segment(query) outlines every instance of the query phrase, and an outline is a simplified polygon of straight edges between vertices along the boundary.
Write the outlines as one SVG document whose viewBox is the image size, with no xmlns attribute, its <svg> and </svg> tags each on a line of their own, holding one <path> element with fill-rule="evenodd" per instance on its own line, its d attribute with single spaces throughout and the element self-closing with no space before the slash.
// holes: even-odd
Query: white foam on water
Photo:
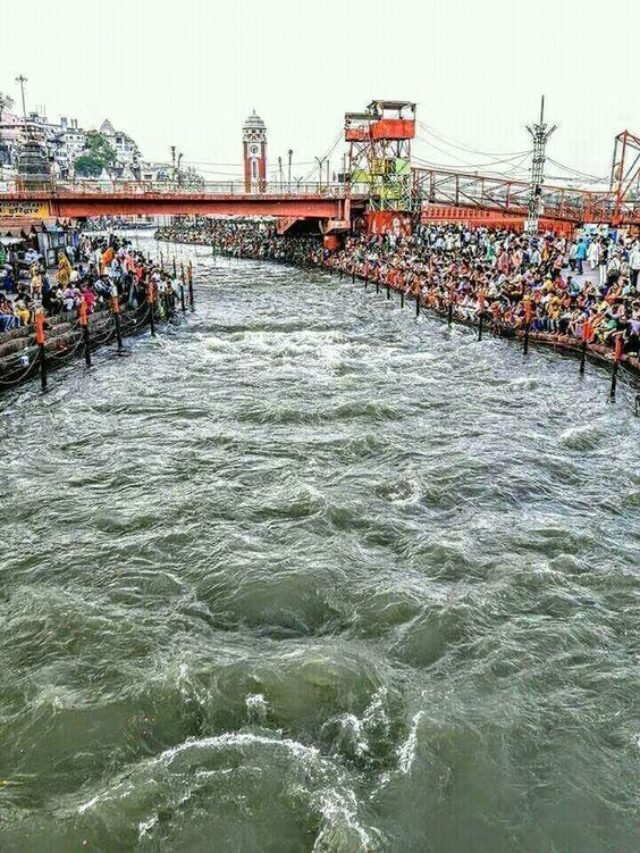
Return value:
<svg viewBox="0 0 640 853">
<path fill-rule="evenodd" d="M 587 424 L 571 427 L 563 431 L 560 436 L 560 443 L 573 450 L 591 450 L 596 449 L 604 435 L 602 430 L 597 423 L 589 423 Z"/>
<path fill-rule="evenodd" d="M 157 824 L 158 820 L 157 814 L 144 821 L 139 822 L 138 827 L 138 841 L 142 840 L 154 827 Z"/>
<path fill-rule="evenodd" d="M 418 741 L 417 735 L 420 722 L 424 715 L 424 711 L 419 711 L 413 716 L 407 739 L 400 745 L 397 751 L 398 759 L 398 768 L 403 775 L 409 774 L 415 761 Z"/>
<path fill-rule="evenodd" d="M 158 789 L 158 780 L 152 775 L 145 779 L 146 770 L 160 765 L 172 774 L 172 766 L 177 759 L 192 752 L 263 746 L 285 751 L 309 774 L 309 805 L 321 814 L 323 823 L 313 847 L 316 853 L 338 849 L 351 853 L 372 853 L 380 847 L 358 818 L 358 802 L 354 791 L 342 781 L 342 773 L 327 762 L 316 747 L 304 745 L 292 739 L 247 733 L 226 733 L 216 736 L 188 740 L 144 762 L 117 783 L 78 806 L 77 813 L 81 815 L 95 810 L 99 805 L 123 800 L 127 796 L 140 796 L 144 788 L 151 797 Z M 236 768 L 223 768 L 211 771 L 200 768 L 194 771 L 195 780 L 202 783 L 211 777 L 234 773 Z M 139 840 L 150 834 L 157 822 L 157 814 L 153 813 L 137 823 Z M 188 788 L 180 795 L 179 804 L 185 804 L 192 796 L 192 790 Z M 263 697 L 253 693 L 246 700 L 259 704 Z"/>
<path fill-rule="evenodd" d="M 407 506 L 417 503 L 421 497 L 421 489 L 420 484 L 416 478 L 410 477 L 395 486 L 389 494 L 389 499 L 391 503 L 400 506 Z"/>
<path fill-rule="evenodd" d="M 169 766 L 178 756 L 190 751 L 205 749 L 227 749 L 233 747 L 243 747 L 255 745 L 272 746 L 289 752 L 297 758 L 305 760 L 317 760 L 320 756 L 319 750 L 315 747 L 304 745 L 297 741 L 285 738 L 278 738 L 246 733 L 226 733 L 201 739 L 191 738 L 176 746 L 168 749 L 155 758 L 150 760 L 150 764 L 165 764 Z"/>
<path fill-rule="evenodd" d="M 250 721 L 266 722 L 268 711 L 268 704 L 263 694 L 259 693 L 260 694 L 250 694 L 246 696 L 245 703 Z"/>
<path fill-rule="evenodd" d="M 80 805 L 77 810 L 78 814 L 82 814 L 91 809 L 96 805 L 104 798 L 104 794 L 98 794 L 86 802 L 81 804 Z"/>
<path fill-rule="evenodd" d="M 385 686 L 381 686 L 374 694 L 371 702 L 364 712 L 362 720 L 365 727 L 381 726 L 385 735 L 388 736 L 390 729 L 390 722 L 386 707 L 386 702 L 388 694 L 388 690 Z"/>
<path fill-rule="evenodd" d="M 368 743 L 364 733 L 363 721 L 353 714 L 349 713 L 342 716 L 342 726 L 349 732 L 354 748 L 354 752 L 357 757 L 362 757 L 370 751 Z"/>
<path fill-rule="evenodd" d="M 379 847 L 370 834 L 361 824 L 357 816 L 357 801 L 354 792 L 350 789 L 344 790 L 328 789 L 320 794 L 320 811 L 324 819 L 324 823 L 317 836 L 311 853 L 326 853 L 336 850 L 346 853 L 374 853 Z M 357 846 L 353 847 L 353 841 Z"/>
<path fill-rule="evenodd" d="M 529 376 L 521 376 L 509 381 L 508 385 L 517 388 L 522 388 L 528 390 L 532 390 L 538 387 L 539 381 L 537 378 Z"/>
</svg>

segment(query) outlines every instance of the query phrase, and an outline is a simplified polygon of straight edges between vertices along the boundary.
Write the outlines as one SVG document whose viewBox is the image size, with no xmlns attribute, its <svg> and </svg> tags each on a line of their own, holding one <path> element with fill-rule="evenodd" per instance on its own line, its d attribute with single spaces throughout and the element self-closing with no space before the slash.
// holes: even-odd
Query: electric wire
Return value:
<svg viewBox="0 0 640 853">
<path fill-rule="evenodd" d="M 441 142 L 459 150 L 483 156 L 505 157 L 512 154 L 516 155 L 521 152 L 484 152 L 472 147 L 459 142 L 452 141 L 452 137 L 447 137 L 435 128 L 423 122 L 419 121 L 417 123 L 419 127 L 435 137 Z"/>
<path fill-rule="evenodd" d="M 419 140 L 443 154 L 451 157 L 469 168 L 485 168 L 506 163 L 510 163 L 518 159 L 531 155 L 531 150 L 529 149 L 513 153 L 513 154 L 492 161 L 477 163 L 470 162 L 447 151 L 421 136 L 416 136 Z M 413 159 L 417 160 L 421 158 L 414 157 Z"/>
</svg>

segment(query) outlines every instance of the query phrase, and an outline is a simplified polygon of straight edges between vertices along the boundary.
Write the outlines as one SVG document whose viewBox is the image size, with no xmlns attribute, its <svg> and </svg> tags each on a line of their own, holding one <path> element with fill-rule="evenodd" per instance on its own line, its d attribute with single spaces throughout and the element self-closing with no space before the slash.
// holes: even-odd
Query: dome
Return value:
<svg viewBox="0 0 640 853">
<path fill-rule="evenodd" d="M 243 129 L 259 129 L 263 130 L 267 128 L 265 124 L 261 117 L 257 115 L 254 109 L 252 114 L 246 119 L 243 125 Z"/>
</svg>

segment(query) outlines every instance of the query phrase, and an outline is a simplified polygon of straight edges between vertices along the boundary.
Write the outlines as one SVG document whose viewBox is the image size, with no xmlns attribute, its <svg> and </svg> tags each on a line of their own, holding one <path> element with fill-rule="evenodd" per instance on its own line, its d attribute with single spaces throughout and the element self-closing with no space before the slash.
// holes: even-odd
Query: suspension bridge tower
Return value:
<svg viewBox="0 0 640 853">
<path fill-rule="evenodd" d="M 366 216 L 368 232 L 380 234 L 393 233 L 397 235 L 410 233 L 413 207 L 413 183 L 411 165 L 411 140 L 415 137 L 416 103 L 407 101 L 373 100 L 363 113 L 345 113 L 345 140 L 349 145 L 347 179 L 352 190 L 366 193 L 369 199 L 369 208 Z"/>
</svg>

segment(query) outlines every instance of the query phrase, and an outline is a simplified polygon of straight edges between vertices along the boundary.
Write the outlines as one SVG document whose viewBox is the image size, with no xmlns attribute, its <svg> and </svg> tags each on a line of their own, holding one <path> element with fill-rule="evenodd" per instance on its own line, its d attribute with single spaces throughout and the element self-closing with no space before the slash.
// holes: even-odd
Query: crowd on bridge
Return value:
<svg viewBox="0 0 640 853">
<path fill-rule="evenodd" d="M 134 309 L 146 302 L 151 287 L 160 312 L 175 305 L 180 285 L 177 280 L 159 269 L 127 240 L 110 235 L 85 235 L 76 247 L 70 246 L 59 250 L 57 269 L 47 272 L 42 256 L 32 249 L 19 258 L 15 253 L 3 252 L 0 256 L 0 333 L 32 324 L 36 313 L 42 312 L 47 318 L 76 311 L 84 304 L 88 314 L 113 308 L 115 299 L 118 307 Z"/>
<path fill-rule="evenodd" d="M 497 332 L 511 336 L 527 328 L 540 339 L 570 345 L 584 339 L 599 348 L 610 347 L 620 337 L 624 353 L 640 356 L 640 239 L 614 231 L 578 234 L 573 240 L 557 233 L 531 237 L 510 230 L 452 224 L 418 226 L 410 237 L 369 235 L 365 232 L 345 238 L 343 246 L 334 252 L 323 248 L 320 238 L 279 236 L 271 223 L 210 219 L 191 225 L 183 222 L 163 230 L 157 235 L 166 239 L 209 244 L 222 253 L 235 256 L 323 266 L 386 285 L 420 299 L 425 307 L 444 314 L 451 309 L 454 320 L 476 324 L 481 316 Z"/>
</svg>

